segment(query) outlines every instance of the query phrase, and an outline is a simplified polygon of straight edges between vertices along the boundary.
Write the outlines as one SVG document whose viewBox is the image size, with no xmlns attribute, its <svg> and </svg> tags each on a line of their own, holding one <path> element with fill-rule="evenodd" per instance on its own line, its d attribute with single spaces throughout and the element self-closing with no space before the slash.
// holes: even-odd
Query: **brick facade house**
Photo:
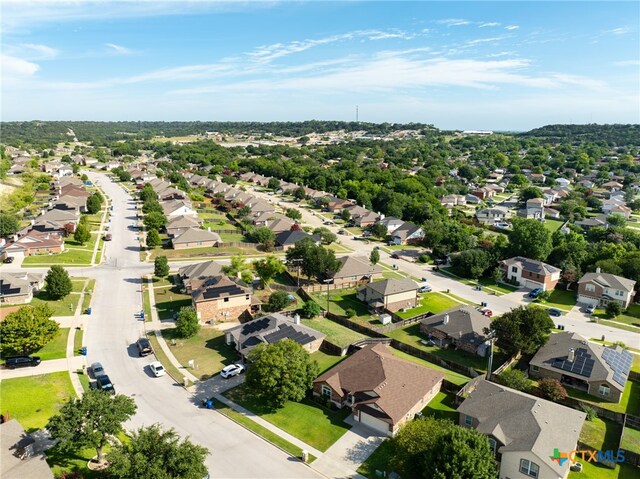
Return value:
<svg viewBox="0 0 640 479">
<path fill-rule="evenodd" d="M 222 322 L 238 321 L 241 316 L 246 312 L 251 310 L 252 300 L 251 290 L 239 279 L 235 278 L 231 278 L 224 275 L 218 275 L 207 279 L 197 287 L 192 283 L 192 304 L 196 311 L 198 318 L 201 322 L 213 321 Z"/>
<path fill-rule="evenodd" d="M 544 291 L 554 289 L 560 279 L 561 273 L 560 269 L 540 261 L 518 256 L 503 261 L 502 266 L 505 280 L 516 285 L 531 289 L 542 288 Z"/>
</svg>

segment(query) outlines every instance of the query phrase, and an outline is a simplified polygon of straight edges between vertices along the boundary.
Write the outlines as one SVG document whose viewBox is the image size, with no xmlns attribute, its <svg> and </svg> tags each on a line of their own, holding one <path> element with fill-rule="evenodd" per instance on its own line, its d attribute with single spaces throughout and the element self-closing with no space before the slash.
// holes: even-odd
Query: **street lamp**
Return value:
<svg viewBox="0 0 640 479">
<path fill-rule="evenodd" d="M 329 278 L 322 281 L 326 284 L 327 284 L 327 316 L 329 315 L 330 309 L 330 292 L 329 285 L 333 282 L 333 278 Z"/>
</svg>

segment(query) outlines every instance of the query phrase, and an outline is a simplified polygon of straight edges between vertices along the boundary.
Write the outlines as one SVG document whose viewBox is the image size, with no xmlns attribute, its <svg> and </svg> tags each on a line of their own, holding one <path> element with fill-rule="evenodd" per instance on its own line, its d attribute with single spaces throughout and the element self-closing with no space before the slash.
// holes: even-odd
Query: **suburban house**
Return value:
<svg viewBox="0 0 640 479">
<path fill-rule="evenodd" d="M 401 309 L 415 307 L 418 303 L 418 285 L 411 279 L 404 278 L 402 279 L 386 279 L 370 283 L 362 287 L 358 290 L 356 295 L 357 299 L 366 303 L 370 309 L 379 310 L 386 310 L 394 312 Z"/>
<path fill-rule="evenodd" d="M 442 348 L 451 346 L 469 353 L 484 357 L 488 349 L 488 345 L 484 330 L 490 327 L 490 319 L 472 306 L 465 305 L 456 307 L 420 320 L 420 331 L 426 334 Z"/>
<path fill-rule="evenodd" d="M 464 195 L 450 194 L 452 195 L 448 195 L 444 196 L 440 199 L 440 204 L 446 207 L 465 206 L 467 202 L 466 196 Z"/>
<path fill-rule="evenodd" d="M 377 222 L 380 224 L 382 224 L 387 227 L 388 234 L 392 234 L 394 232 L 404 224 L 403 220 L 393 217 L 384 217 Z"/>
<path fill-rule="evenodd" d="M 281 246 L 285 250 L 294 247 L 297 242 L 302 240 L 308 238 L 312 239 L 316 244 L 320 244 L 320 238 L 315 235 L 311 235 L 305 232 L 300 230 L 296 230 L 292 231 L 283 231 L 277 234 L 276 237 L 275 242 L 277 246 Z"/>
<path fill-rule="evenodd" d="M 0 279 L 0 303 L 16 304 L 25 303 L 29 303 L 33 298 L 33 293 L 38 291 L 44 284 L 44 274 L 19 272 L 15 273 L 3 273 Z"/>
<path fill-rule="evenodd" d="M 609 224 L 608 222 L 607 215 L 602 214 L 596 217 L 592 217 L 581 220 L 575 221 L 575 225 L 580 227 L 587 231 L 594 227 L 601 227 L 608 228 Z"/>
<path fill-rule="evenodd" d="M 482 200 L 485 200 L 491 198 L 495 196 L 496 192 L 494 189 L 487 186 L 483 187 L 478 188 L 472 192 L 472 194 Z"/>
<path fill-rule="evenodd" d="M 83 213 L 87 211 L 86 206 L 87 199 L 79 196 L 65 195 L 52 202 L 52 207 L 55 209 L 59 209 L 67 211 L 73 211 L 79 213 Z"/>
<path fill-rule="evenodd" d="M 181 249 L 201 247 L 215 247 L 222 243 L 220 236 L 216 233 L 201 229 L 191 227 L 171 239 L 172 245 L 174 249 Z"/>
<path fill-rule="evenodd" d="M 394 356 L 386 344 L 378 343 L 366 346 L 321 375 L 313 383 L 313 394 L 324 398 L 341 408 L 350 407 L 353 412 L 353 419 L 377 431 L 384 436 L 393 436 L 403 424 L 414 419 L 415 415 L 423 409 L 440 390 L 444 376 L 439 372 Z"/>
<path fill-rule="evenodd" d="M 351 222 L 358 227 L 365 228 L 374 224 L 375 224 L 379 217 L 379 214 L 376 213 L 359 206 L 353 205 L 353 207 L 346 208 L 351 214 L 350 222 Z"/>
<path fill-rule="evenodd" d="M 565 178 L 556 178 L 555 181 L 556 184 L 562 187 L 568 187 L 571 183 L 571 181 Z"/>
<path fill-rule="evenodd" d="M 338 259 L 341 267 L 332 276 L 334 285 L 340 285 L 348 283 L 354 283 L 369 282 L 375 279 L 382 277 L 382 268 L 376 265 L 372 265 L 368 259 L 364 257 L 349 256 L 345 256 Z"/>
<path fill-rule="evenodd" d="M 327 204 L 326 209 L 329 212 L 336 213 L 341 211 L 346 208 L 353 206 L 353 203 L 347 200 L 343 199 L 334 198 Z"/>
<path fill-rule="evenodd" d="M 225 275 L 218 275 L 213 277 L 208 278 L 197 286 L 194 281 L 191 283 L 192 293 L 192 304 L 196 311 L 198 318 L 201 322 L 211 322 L 215 321 L 219 322 L 238 321 L 243 314 L 251 309 L 252 301 L 251 291 L 239 278 L 232 278 Z"/>
<path fill-rule="evenodd" d="M 623 309 L 627 309 L 633 299 L 634 295 L 635 281 L 619 276 L 607 273 L 600 272 L 600 268 L 597 268 L 595 273 L 586 273 L 578 282 L 577 302 L 602 307 L 606 307 L 607 303 L 611 301 L 616 301 L 620 303 Z"/>
<path fill-rule="evenodd" d="M 486 225 L 493 225 L 497 223 L 503 222 L 510 218 L 511 213 L 508 210 L 500 208 L 486 208 L 476 211 L 476 217 L 479 223 Z"/>
<path fill-rule="evenodd" d="M 537 260 L 533 260 L 523 257 L 518 256 L 507 259 L 502 262 L 502 266 L 505 280 L 516 285 L 532 289 L 541 288 L 546 291 L 555 288 L 561 276 L 561 269 Z"/>
<path fill-rule="evenodd" d="M 623 216 L 626 220 L 630 219 L 632 213 L 632 209 L 628 207 L 623 203 L 616 204 L 609 204 L 605 206 L 604 203 L 602 209 L 604 214 L 609 215 L 614 214 L 618 214 Z"/>
<path fill-rule="evenodd" d="M 512 389 L 481 379 L 474 389 L 458 408 L 460 426 L 472 428 L 487 436 L 492 451 L 498 464 L 499 478 L 504 479 L 509 478 L 566 479 L 569 473 L 570 461 L 554 461 L 551 457 L 555 451 L 568 452 L 577 449 L 577 443 L 586 414 L 582 412 Z"/>
<path fill-rule="evenodd" d="M 610 181 L 602 184 L 601 187 L 605 189 L 610 192 L 614 192 L 622 190 L 623 186 L 624 185 L 616 181 Z"/>
<path fill-rule="evenodd" d="M 529 176 L 530 181 L 533 183 L 543 183 L 546 181 L 546 177 L 544 174 L 538 173 L 531 173 Z"/>
<path fill-rule="evenodd" d="M 529 363 L 529 375 L 534 378 L 551 378 L 556 379 L 565 385 L 599 398 L 613 402 L 619 402 L 625 388 L 633 358 L 633 354 L 619 346 L 605 346 L 587 341 L 584 337 L 572 332 L 559 332 L 551 335 L 548 341 L 535 355 Z"/>
<path fill-rule="evenodd" d="M 265 226 L 269 229 L 275 234 L 277 235 L 281 233 L 286 231 L 290 231 L 294 224 L 294 223 L 287 219 L 279 218 L 277 217 L 272 219 L 268 220 Z"/>
<path fill-rule="evenodd" d="M 197 212 L 193 210 L 190 202 L 185 200 L 169 200 L 161 203 L 162 210 L 164 215 L 168 218 L 175 216 L 197 216 Z"/>
<path fill-rule="evenodd" d="M 285 339 L 291 339 L 299 344 L 310 353 L 318 351 L 324 339 L 325 335 L 300 323 L 300 316 L 290 318 L 280 313 L 272 313 L 272 314 L 249 321 L 237 327 L 225 331 L 225 340 L 227 345 L 234 345 L 239 354 L 246 359 L 251 350 L 260 344 L 269 345 Z"/>
<path fill-rule="evenodd" d="M 543 220 L 545 217 L 545 206 L 544 208 L 545 200 L 542 198 L 533 198 L 526 201 L 526 207 L 518 212 L 518 216 L 520 216 L 529 219 Z"/>
<path fill-rule="evenodd" d="M 222 274 L 222 265 L 212 260 L 182 267 L 178 271 L 178 276 L 188 293 L 192 293 L 192 282 L 200 284 L 208 278 Z"/>
<path fill-rule="evenodd" d="M 45 454 L 41 451 L 42 447 L 36 447 L 36 439 L 30 435 L 16 419 L 11 419 L 0 424 L 0 476 L 4 479 L 54 479 L 54 475 L 47 462 Z M 21 452 L 27 453 L 22 456 Z"/>
<path fill-rule="evenodd" d="M 11 257 L 18 258 L 40 254 L 46 254 L 61 253 L 64 249 L 64 244 L 60 235 L 55 233 L 42 233 L 31 229 L 26 235 L 19 238 L 14 241 L 10 242 L 2 249 L 1 258 Z"/>
<path fill-rule="evenodd" d="M 422 228 L 412 223 L 408 222 L 405 222 L 391 234 L 391 243 L 397 245 L 414 244 L 420 242 L 425 236 L 424 232 Z"/>
<path fill-rule="evenodd" d="M 187 230 L 191 228 L 200 228 L 200 222 L 198 218 L 193 216 L 185 215 L 179 215 L 177 216 L 173 216 L 168 218 L 167 224 L 165 228 L 167 233 L 169 237 L 173 237 L 178 236 L 183 233 Z"/>
</svg>

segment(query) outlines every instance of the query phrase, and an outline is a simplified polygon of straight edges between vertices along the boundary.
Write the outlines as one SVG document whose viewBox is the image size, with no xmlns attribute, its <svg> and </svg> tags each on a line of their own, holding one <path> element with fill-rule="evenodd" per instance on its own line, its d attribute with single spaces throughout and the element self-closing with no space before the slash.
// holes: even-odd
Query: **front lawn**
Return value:
<svg viewBox="0 0 640 479">
<path fill-rule="evenodd" d="M 422 411 L 422 414 L 426 416 L 431 416 L 440 419 L 447 419 L 457 424 L 459 415 L 456 410 L 457 406 L 455 400 L 455 395 L 444 391 L 437 392 L 437 394 Z"/>
<path fill-rule="evenodd" d="M 190 360 L 195 360 L 196 369 L 189 371 L 200 379 L 205 380 L 217 374 L 223 367 L 239 360 L 239 356 L 233 347 L 225 344 L 224 332 L 212 327 L 201 327 L 200 331 L 193 337 L 185 339 L 178 338 L 175 334 L 175 329 L 164 329 L 162 333 L 173 354 L 186 369 Z"/>
<path fill-rule="evenodd" d="M 167 286 L 169 287 L 154 288 L 155 307 L 156 307 L 160 320 L 165 320 L 172 319 L 175 313 L 179 312 L 180 308 L 192 305 L 191 295 L 179 293 L 177 287 Z"/>
<path fill-rule="evenodd" d="M 326 318 L 319 317 L 314 319 L 302 319 L 301 321 L 304 325 L 314 329 L 326 335 L 326 340 L 340 347 L 345 347 L 357 341 L 369 336 L 359 333 Z"/>
<path fill-rule="evenodd" d="M 49 297 L 48 293 L 45 291 L 40 291 L 34 295 L 33 300 L 28 304 L 35 306 L 45 304 L 52 310 L 52 316 L 70 316 L 74 315 L 81 295 L 77 293 L 71 293 L 65 297 L 59 300 L 55 300 Z"/>
<path fill-rule="evenodd" d="M 628 380 L 624 391 L 619 403 L 615 403 L 606 401 L 601 401 L 596 397 L 570 387 L 565 387 L 569 396 L 585 402 L 594 404 L 605 409 L 620 413 L 625 413 L 635 415 L 640 415 L 640 383 L 634 381 Z"/>
<path fill-rule="evenodd" d="M 535 303 L 547 307 L 551 307 L 560 309 L 565 311 L 569 311 L 575 306 L 576 302 L 576 293 L 570 290 L 552 289 L 550 298 L 546 301 L 536 300 Z"/>
<path fill-rule="evenodd" d="M 67 370 L 50 374 L 2 380 L 0 390 L 0 401 L 3 413 L 8 413 L 10 417 L 18 420 L 27 432 L 33 432 L 44 427 L 50 417 L 57 413 L 61 406 L 71 397 L 75 397 L 75 393 Z"/>
<path fill-rule="evenodd" d="M 443 373 L 448 381 L 459 386 L 466 384 L 470 379 L 470 378 L 459 373 L 450 370 L 430 362 L 391 347 L 392 354 L 398 357 L 435 370 Z"/>
<path fill-rule="evenodd" d="M 263 401 L 254 397 L 245 386 L 241 385 L 224 393 L 224 395 L 267 421 L 321 451 L 325 451 L 343 435 L 350 427 L 343 421 L 352 412 L 348 407 L 341 410 L 335 411 L 324 408 L 308 399 L 298 402 L 289 401 L 281 408 L 274 411 L 267 407 Z"/>
<path fill-rule="evenodd" d="M 70 265 L 68 266 L 79 265 L 90 265 L 93 253 L 93 250 L 75 249 L 68 249 L 59 254 L 48 254 L 29 256 L 24 259 L 22 264 L 25 266 L 37 266 L 53 264 Z"/>
<path fill-rule="evenodd" d="M 67 341 L 70 330 L 70 328 L 59 328 L 59 329 L 54 338 L 41 349 L 33 352 L 33 354 L 39 356 L 42 361 L 65 358 L 66 356 L 66 351 Z"/>
<path fill-rule="evenodd" d="M 398 316 L 404 319 L 408 319 L 429 312 L 436 314 L 459 305 L 460 303 L 438 292 L 433 292 L 422 295 L 419 305 L 415 308 L 410 309 L 405 312 L 395 312 Z"/>
<path fill-rule="evenodd" d="M 319 368 L 319 374 L 321 374 L 328 370 L 346 358 L 348 356 L 342 356 L 331 355 L 319 350 L 310 354 L 311 359 L 317 361 Z"/>
<path fill-rule="evenodd" d="M 369 479 L 375 479 L 379 477 L 375 471 L 382 471 L 386 473 L 392 472 L 390 466 L 393 456 L 394 451 L 393 450 L 391 441 L 388 439 L 383 441 L 379 447 L 375 450 L 357 470 L 358 473 Z"/>
</svg>

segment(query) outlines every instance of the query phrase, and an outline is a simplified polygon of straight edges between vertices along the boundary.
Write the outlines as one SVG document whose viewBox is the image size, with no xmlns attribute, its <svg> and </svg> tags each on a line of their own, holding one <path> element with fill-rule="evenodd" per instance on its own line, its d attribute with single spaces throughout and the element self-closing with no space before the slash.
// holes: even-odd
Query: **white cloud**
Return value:
<svg viewBox="0 0 640 479">
<path fill-rule="evenodd" d="M 486 55 L 489 57 L 492 58 L 497 58 L 507 56 L 511 56 L 516 55 L 516 53 L 512 51 L 501 51 L 503 52 L 498 52 Z"/>
<path fill-rule="evenodd" d="M 120 55 L 130 55 L 134 53 L 135 53 L 135 51 L 129 48 L 112 43 L 106 43 L 105 46 L 109 48 L 111 52 Z"/>
<path fill-rule="evenodd" d="M 502 24 L 498 22 L 483 22 L 478 25 L 479 28 L 492 27 L 500 26 Z"/>
<path fill-rule="evenodd" d="M 467 20 L 463 19 L 453 18 L 449 18 L 451 19 L 446 19 L 440 20 L 436 23 L 440 24 L 448 26 L 448 27 L 453 26 L 460 26 L 469 25 L 471 22 Z"/>
<path fill-rule="evenodd" d="M 45 45 L 37 44 L 26 43 L 18 45 L 20 49 L 25 50 L 25 55 L 34 55 L 35 53 L 35 58 L 31 57 L 29 58 L 36 59 L 52 59 L 56 57 L 60 52 L 56 49 Z"/>
<path fill-rule="evenodd" d="M 505 27 L 505 29 L 510 31 L 515 30 L 521 28 L 517 25 L 509 25 Z"/>
<path fill-rule="evenodd" d="M 492 37 L 490 38 L 484 38 L 472 40 L 465 42 L 466 47 L 467 46 L 474 46 L 479 44 L 488 43 L 494 43 L 504 39 L 506 37 Z"/>
<path fill-rule="evenodd" d="M 26 77 L 33 76 L 39 69 L 39 65 L 35 63 L 16 57 L 4 54 L 2 54 L 0 59 L 2 67 L 3 77 L 14 77 L 12 76 Z"/>
<path fill-rule="evenodd" d="M 623 35 L 631 32 L 631 29 L 628 27 L 619 27 L 610 30 L 606 30 L 602 32 L 605 34 L 618 35 Z"/>
<path fill-rule="evenodd" d="M 627 60 L 623 61 L 618 61 L 612 63 L 614 64 L 612 65 L 621 67 L 628 66 L 636 66 L 640 65 L 640 60 Z"/>
</svg>

